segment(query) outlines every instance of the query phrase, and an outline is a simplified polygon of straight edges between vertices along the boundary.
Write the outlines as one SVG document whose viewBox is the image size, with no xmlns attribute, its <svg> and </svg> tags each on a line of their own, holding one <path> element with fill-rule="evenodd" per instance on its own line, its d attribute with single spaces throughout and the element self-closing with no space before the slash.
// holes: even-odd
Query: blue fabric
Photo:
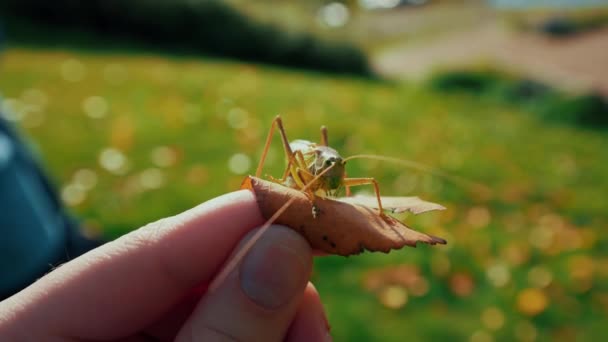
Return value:
<svg viewBox="0 0 608 342">
<path fill-rule="evenodd" d="M 66 252 L 70 222 L 48 182 L 35 163 L 33 157 L 6 122 L 0 117 L 0 299 L 14 292 L 36 280 L 62 259 Z"/>
<path fill-rule="evenodd" d="M 102 244 L 102 241 L 88 239 L 81 234 L 76 223 L 66 212 L 60 202 L 53 186 L 37 164 L 35 159 L 0 112 L 0 301 L 27 286 L 59 264 L 84 253 Z M 4 45 L 4 38 L 0 21 L 0 53 Z"/>
<path fill-rule="evenodd" d="M 27 286 L 56 266 L 101 245 L 104 241 L 88 239 L 81 234 L 77 223 L 67 213 L 61 203 L 54 188 L 24 143 L 20 140 L 15 131 L 4 119 L 0 111 L 0 301 Z M 0 22 L 0 53 L 2 49 L 4 38 Z"/>
</svg>

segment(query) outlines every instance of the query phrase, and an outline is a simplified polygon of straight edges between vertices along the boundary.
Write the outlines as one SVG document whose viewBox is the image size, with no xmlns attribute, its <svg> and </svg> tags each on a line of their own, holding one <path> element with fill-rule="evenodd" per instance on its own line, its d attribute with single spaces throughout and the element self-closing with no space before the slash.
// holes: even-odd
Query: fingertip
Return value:
<svg viewBox="0 0 608 342">
<path fill-rule="evenodd" d="M 256 242 L 242 262 L 239 273 L 240 283 L 244 293 L 252 300 L 264 308 L 274 309 L 286 304 L 298 293 L 302 291 L 306 285 L 312 269 L 312 251 L 307 241 L 291 229 L 287 227 L 277 225 L 271 227 L 264 238 Z"/>
<path fill-rule="evenodd" d="M 330 328 L 319 294 L 313 284 L 309 282 L 306 288 L 296 315 L 294 320 L 287 334 L 286 341 L 291 342 L 320 341 L 331 341 Z"/>
<path fill-rule="evenodd" d="M 194 336 L 203 340 L 219 334 L 240 340 L 283 340 L 300 303 L 312 269 L 312 251 L 306 240 L 292 229 L 282 226 L 272 226 L 258 240 L 253 241 L 257 231 L 253 231 L 242 240 L 232 258 L 227 264 L 231 269 L 226 272 L 227 276 L 209 291 L 204 296 L 180 333 L 178 339 Z M 251 241 L 253 246 L 245 252 L 242 260 L 232 261 L 240 256 L 242 251 Z"/>
</svg>

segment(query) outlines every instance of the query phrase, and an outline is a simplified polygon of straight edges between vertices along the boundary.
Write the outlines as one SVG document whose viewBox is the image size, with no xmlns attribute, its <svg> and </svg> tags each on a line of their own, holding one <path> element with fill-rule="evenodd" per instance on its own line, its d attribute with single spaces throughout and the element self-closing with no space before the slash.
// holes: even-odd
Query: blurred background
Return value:
<svg viewBox="0 0 608 342">
<path fill-rule="evenodd" d="M 330 144 L 344 156 L 368 153 L 411 159 L 485 185 L 491 192 L 381 162 L 358 160 L 349 163 L 349 175 L 377 177 L 383 195 L 418 196 L 447 206 L 447 211 L 404 218 L 413 228 L 447 238 L 448 245 L 348 257 L 317 258 L 313 280 L 322 294 L 336 341 L 598 341 L 608 336 L 608 235 L 608 1 L 596 0 L 469 0 L 347 0 L 343 1 L 229 0 L 106 0 L 72 1 L 2 0 L 0 14 L 6 42 L 0 61 L 1 113 L 29 138 L 56 183 L 63 200 L 90 235 L 111 239 L 154 220 L 177 213 L 223 193 L 236 190 L 245 175 L 254 172 L 272 117 L 281 113 L 290 139 L 319 140 L 319 126 L 328 125 Z M 285 164 L 280 144 L 275 140 L 265 169 L 268 174 L 279 176 Z"/>
</svg>

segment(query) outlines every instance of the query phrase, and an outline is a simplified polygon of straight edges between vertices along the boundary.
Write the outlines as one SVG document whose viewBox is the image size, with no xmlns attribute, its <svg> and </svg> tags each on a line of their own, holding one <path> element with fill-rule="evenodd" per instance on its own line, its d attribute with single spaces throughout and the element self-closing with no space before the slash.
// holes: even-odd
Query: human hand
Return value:
<svg viewBox="0 0 608 342">
<path fill-rule="evenodd" d="M 252 192 L 242 190 L 213 199 L 181 214 L 152 223 L 94 250 L 59 267 L 22 291 L 0 303 L 0 336 L 2 340 L 19 341 L 79 341 L 83 340 L 166 341 L 222 341 L 226 340 L 249 341 L 323 341 L 331 339 L 318 293 L 308 281 L 312 266 L 312 253 L 308 244 L 300 235 L 285 227 L 273 226 L 254 245 L 242 261 L 215 290 L 207 291 L 208 286 L 229 258 L 241 247 L 249 232 L 264 223 Z"/>
</svg>

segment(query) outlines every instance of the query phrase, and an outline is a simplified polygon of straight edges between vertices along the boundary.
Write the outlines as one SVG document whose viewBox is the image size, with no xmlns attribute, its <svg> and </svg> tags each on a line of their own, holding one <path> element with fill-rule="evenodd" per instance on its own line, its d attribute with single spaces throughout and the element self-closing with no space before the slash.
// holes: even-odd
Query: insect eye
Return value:
<svg viewBox="0 0 608 342">
<path fill-rule="evenodd" d="M 332 162 L 333 161 L 329 159 L 325 161 L 325 166 L 331 166 Z"/>
</svg>

